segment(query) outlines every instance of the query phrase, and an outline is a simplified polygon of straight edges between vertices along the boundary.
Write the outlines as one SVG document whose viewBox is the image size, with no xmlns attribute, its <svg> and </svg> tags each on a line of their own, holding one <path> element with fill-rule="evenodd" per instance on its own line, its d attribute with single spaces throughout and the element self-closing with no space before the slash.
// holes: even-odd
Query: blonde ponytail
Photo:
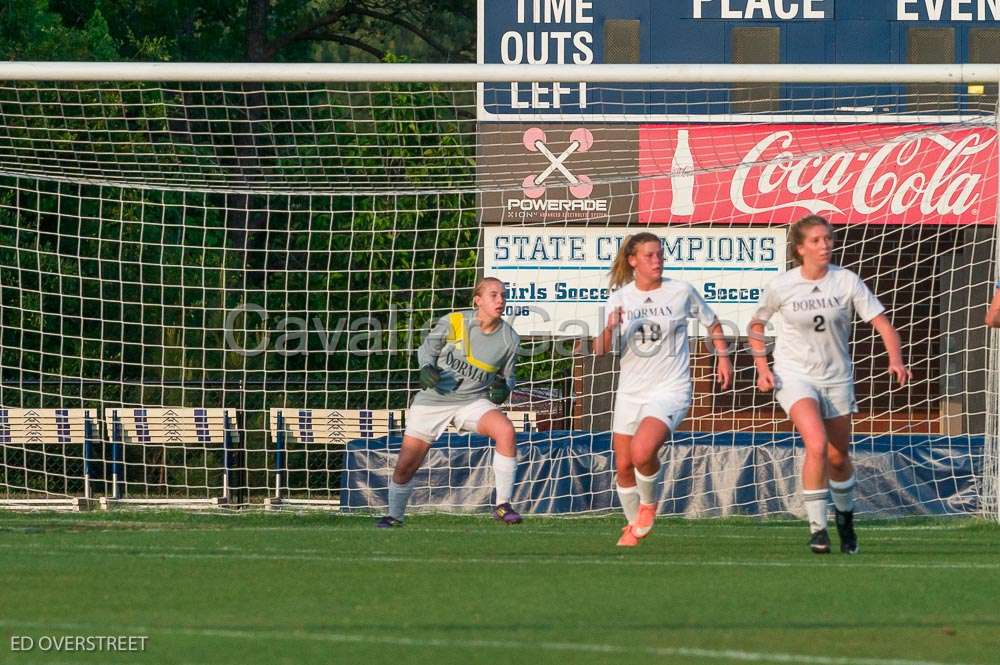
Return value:
<svg viewBox="0 0 1000 665">
<path fill-rule="evenodd" d="M 625 237 L 611 268 L 609 283 L 612 290 L 617 289 L 634 280 L 634 271 L 628 260 L 629 257 L 635 254 L 639 245 L 649 241 L 660 243 L 660 238 L 651 232 L 641 232 L 636 234 Z"/>
</svg>

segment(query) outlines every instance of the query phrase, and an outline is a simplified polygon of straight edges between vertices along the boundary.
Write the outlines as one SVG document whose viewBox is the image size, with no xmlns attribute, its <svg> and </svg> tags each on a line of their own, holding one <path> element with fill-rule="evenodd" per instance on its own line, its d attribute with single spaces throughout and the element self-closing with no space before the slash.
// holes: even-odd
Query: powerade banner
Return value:
<svg viewBox="0 0 1000 665">
<path fill-rule="evenodd" d="M 711 220 L 718 224 L 737 224 L 789 222 L 808 214 L 820 214 L 836 224 L 994 224 L 997 210 L 997 131 L 989 127 L 940 128 L 916 126 L 810 124 L 670 125 L 644 124 L 639 129 L 639 223 L 678 223 Z"/>
<path fill-rule="evenodd" d="M 640 229 L 623 227 L 582 227 L 538 228 L 518 226 L 497 226 L 484 229 L 485 274 L 499 278 L 505 282 L 507 301 L 505 316 L 519 334 L 567 337 L 592 337 L 603 330 L 606 319 L 604 305 L 609 295 L 608 273 L 624 237 Z M 784 228 L 740 228 L 666 227 L 653 230 L 662 240 L 665 258 L 664 277 L 691 283 L 712 307 L 730 335 L 745 330 L 767 283 L 785 267 L 786 232 Z M 692 334 L 704 334 L 704 330 L 692 329 Z"/>
<path fill-rule="evenodd" d="M 486 223 L 513 224 L 560 223 L 595 224 L 628 223 L 635 217 L 638 146 L 638 126 L 591 123 L 506 123 L 480 123 L 477 162 L 481 218 Z"/>
</svg>

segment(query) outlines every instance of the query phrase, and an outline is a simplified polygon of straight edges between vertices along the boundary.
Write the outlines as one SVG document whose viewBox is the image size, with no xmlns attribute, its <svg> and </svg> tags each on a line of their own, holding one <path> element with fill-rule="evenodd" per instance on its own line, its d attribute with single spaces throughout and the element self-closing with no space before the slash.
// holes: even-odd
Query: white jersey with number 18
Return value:
<svg viewBox="0 0 1000 665">
<path fill-rule="evenodd" d="M 754 318 L 766 322 L 777 312 L 782 316 L 774 351 L 774 372 L 778 377 L 789 376 L 804 380 L 815 385 L 834 385 L 853 381 L 853 368 L 849 345 L 855 311 L 867 323 L 886 309 L 857 275 L 849 270 L 830 264 L 825 276 L 818 280 L 807 280 L 799 267 L 780 274 L 769 284 L 760 301 Z"/>
<path fill-rule="evenodd" d="M 663 279 L 659 288 L 641 292 L 633 281 L 613 293 L 606 302 L 608 314 L 620 306 L 623 310 L 623 320 L 619 330 L 620 374 L 618 394 L 653 400 L 656 394 L 688 395 L 692 392 L 690 374 L 690 357 L 688 345 L 688 319 L 696 318 L 707 328 L 716 322 L 716 315 L 693 287 L 682 281 Z"/>
</svg>

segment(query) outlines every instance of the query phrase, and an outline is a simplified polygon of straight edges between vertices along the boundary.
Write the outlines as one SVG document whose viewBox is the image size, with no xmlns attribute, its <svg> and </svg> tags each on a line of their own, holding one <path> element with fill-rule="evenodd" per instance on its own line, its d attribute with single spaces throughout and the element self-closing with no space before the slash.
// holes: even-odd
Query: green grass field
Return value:
<svg viewBox="0 0 1000 665">
<path fill-rule="evenodd" d="M 108 514 L 0 514 L 0 663 L 156 663 L 215 664 L 548 663 L 798 663 L 821 665 L 993 664 L 1000 660 L 1000 526 L 973 520 L 858 522 L 863 554 L 816 556 L 807 551 L 805 524 L 785 522 L 662 520 L 640 547 L 625 552 L 614 547 L 620 519 L 529 519 L 521 526 L 507 527 L 480 517 L 412 516 L 404 529 L 376 531 L 370 518 L 323 515 L 266 514 L 240 515 L 129 512 Z M 120 654 L 41 651 L 42 636 L 147 635 L 146 651 Z M 32 651 L 12 651 L 11 636 L 29 636 L 37 643 Z"/>
</svg>

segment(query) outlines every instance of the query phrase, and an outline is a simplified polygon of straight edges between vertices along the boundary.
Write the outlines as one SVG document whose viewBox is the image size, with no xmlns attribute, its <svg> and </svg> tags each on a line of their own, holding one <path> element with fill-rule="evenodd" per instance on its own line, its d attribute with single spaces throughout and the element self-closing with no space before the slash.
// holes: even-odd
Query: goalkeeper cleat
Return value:
<svg viewBox="0 0 1000 665">
<path fill-rule="evenodd" d="M 388 515 L 386 515 L 377 522 L 376 525 L 377 528 L 398 528 L 404 526 L 403 521 Z"/>
<path fill-rule="evenodd" d="M 522 522 L 522 516 L 514 510 L 509 502 L 506 502 L 497 506 L 492 512 L 493 518 L 506 524 L 518 524 Z"/>
<path fill-rule="evenodd" d="M 656 503 L 646 504 L 640 503 L 639 510 L 635 522 L 632 526 L 632 531 L 635 536 L 640 539 L 646 537 L 652 528 L 656 513 Z"/>
<path fill-rule="evenodd" d="M 622 530 L 622 534 L 617 542 L 617 547 L 636 547 L 639 543 L 639 539 L 633 532 L 632 525 L 626 525 Z"/>
<path fill-rule="evenodd" d="M 853 522 L 853 511 L 842 512 L 835 509 L 835 515 L 836 525 L 840 541 L 840 549 L 842 553 L 849 554 L 857 554 L 859 551 L 858 541 Z"/>
<path fill-rule="evenodd" d="M 809 543 L 811 551 L 816 554 L 825 554 L 830 553 L 831 549 L 830 540 L 828 532 L 825 528 L 815 532 L 811 536 Z"/>
</svg>

